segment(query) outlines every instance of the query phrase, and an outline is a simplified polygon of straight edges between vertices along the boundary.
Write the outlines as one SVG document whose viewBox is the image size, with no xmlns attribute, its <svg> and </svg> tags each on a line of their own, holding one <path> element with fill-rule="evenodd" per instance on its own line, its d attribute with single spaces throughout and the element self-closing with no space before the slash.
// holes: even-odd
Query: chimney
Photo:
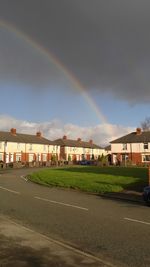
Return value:
<svg viewBox="0 0 150 267">
<path fill-rule="evenodd" d="M 40 138 L 42 137 L 42 133 L 40 131 L 36 133 L 36 136 Z"/>
<path fill-rule="evenodd" d="M 136 135 L 141 135 L 142 133 L 142 132 L 141 128 L 137 128 L 136 131 Z"/>
<path fill-rule="evenodd" d="M 78 138 L 77 141 L 80 142 L 81 140 L 81 138 Z"/>
<path fill-rule="evenodd" d="M 90 144 L 93 144 L 93 140 L 91 138 L 89 141 Z"/>
<path fill-rule="evenodd" d="M 15 128 L 11 128 L 10 131 L 12 135 L 16 135 L 16 129 Z"/>
<path fill-rule="evenodd" d="M 67 136 L 65 134 L 63 137 L 63 140 L 67 140 Z"/>
</svg>

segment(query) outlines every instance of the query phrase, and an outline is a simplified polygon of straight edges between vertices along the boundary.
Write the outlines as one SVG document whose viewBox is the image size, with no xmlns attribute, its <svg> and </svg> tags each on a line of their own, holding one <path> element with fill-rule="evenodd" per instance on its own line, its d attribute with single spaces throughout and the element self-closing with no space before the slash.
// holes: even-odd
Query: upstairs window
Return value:
<svg viewBox="0 0 150 267">
<path fill-rule="evenodd" d="M 20 150 L 20 143 L 17 143 L 17 150 Z"/>
<path fill-rule="evenodd" d="M 148 149 L 148 143 L 145 142 L 143 145 L 144 147 L 144 149 Z"/>
<path fill-rule="evenodd" d="M 32 144 L 29 145 L 29 149 L 31 152 L 32 148 Z"/>
<path fill-rule="evenodd" d="M 127 144 L 125 142 L 123 145 L 123 150 L 127 150 Z"/>
</svg>

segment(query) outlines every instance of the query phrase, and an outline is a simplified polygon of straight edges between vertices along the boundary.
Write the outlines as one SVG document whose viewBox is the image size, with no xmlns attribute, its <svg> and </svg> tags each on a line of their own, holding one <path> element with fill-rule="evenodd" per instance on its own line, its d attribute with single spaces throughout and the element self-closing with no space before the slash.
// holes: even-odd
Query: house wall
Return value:
<svg viewBox="0 0 150 267">
<path fill-rule="evenodd" d="M 68 146 L 64 147 L 63 155 L 65 155 L 65 159 L 68 160 L 68 156 L 72 157 L 71 158 L 71 160 L 76 160 L 78 161 L 83 159 L 83 155 L 86 160 L 90 160 L 92 157 L 93 154 L 94 156 L 94 158 L 97 159 L 99 155 L 105 154 L 105 150 L 103 149 L 95 149 L 79 147 L 66 147 Z"/>
<path fill-rule="evenodd" d="M 48 161 L 51 159 L 51 155 L 53 154 L 58 155 L 57 157 L 59 160 L 60 154 L 60 146 L 39 144 L 30 144 L 11 142 L 0 142 L 0 160 L 1 160 L 7 163 L 11 162 L 20 161 L 26 162 L 39 161 Z"/>
<path fill-rule="evenodd" d="M 136 164 L 149 162 L 150 160 L 146 161 L 144 156 L 146 155 L 150 155 L 150 143 L 148 143 L 148 149 L 144 149 L 144 143 L 128 143 L 126 149 L 123 148 L 123 144 L 111 144 L 112 157 L 112 161 L 115 165 L 118 159 L 122 162 L 125 157 L 130 160 L 132 161 L 132 163 Z"/>
<path fill-rule="evenodd" d="M 99 149 L 95 148 L 93 149 L 89 148 L 77 147 L 61 147 L 58 145 L 31 144 L 12 142 L 0 142 L 0 160 L 1 160 L 7 163 L 12 162 L 20 161 L 23 162 L 42 161 L 47 161 L 51 160 L 52 155 L 56 155 L 58 160 L 63 159 L 64 159 L 68 160 L 68 156 L 70 156 L 72 161 L 73 160 L 78 161 L 83 159 L 83 155 L 84 155 L 84 159 L 89 160 L 93 157 L 91 156 L 94 155 L 94 159 L 97 159 L 99 155 L 104 155 L 106 154 L 104 149 Z"/>
<path fill-rule="evenodd" d="M 150 143 L 148 143 L 148 149 L 144 149 L 144 143 L 127 143 L 127 149 L 123 149 L 123 144 L 111 144 L 111 149 L 112 153 L 121 153 L 125 152 L 130 153 L 142 153 L 149 152 L 150 154 Z"/>
</svg>

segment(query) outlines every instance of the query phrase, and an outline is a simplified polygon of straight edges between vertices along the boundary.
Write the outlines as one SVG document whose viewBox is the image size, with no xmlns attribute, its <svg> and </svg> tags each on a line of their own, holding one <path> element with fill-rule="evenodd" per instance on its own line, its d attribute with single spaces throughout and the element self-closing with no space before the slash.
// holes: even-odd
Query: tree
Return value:
<svg viewBox="0 0 150 267">
<path fill-rule="evenodd" d="M 102 156 L 98 155 L 98 159 L 96 159 L 100 162 L 101 161 L 101 157 Z"/>
<path fill-rule="evenodd" d="M 71 161 L 71 157 L 72 156 L 68 155 L 68 161 Z"/>
<path fill-rule="evenodd" d="M 51 161 L 56 161 L 56 155 L 54 154 L 52 154 L 51 159 Z"/>
<path fill-rule="evenodd" d="M 141 121 L 141 126 L 143 131 L 150 131 L 150 117 L 146 117 L 144 121 L 142 123 Z"/>
<path fill-rule="evenodd" d="M 91 159 L 92 160 L 94 160 L 94 154 L 92 154 Z"/>
</svg>

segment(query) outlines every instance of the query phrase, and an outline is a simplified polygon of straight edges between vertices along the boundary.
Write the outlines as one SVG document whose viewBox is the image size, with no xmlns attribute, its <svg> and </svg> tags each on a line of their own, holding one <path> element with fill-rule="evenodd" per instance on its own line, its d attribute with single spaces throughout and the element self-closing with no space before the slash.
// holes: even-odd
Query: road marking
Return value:
<svg viewBox="0 0 150 267">
<path fill-rule="evenodd" d="M 20 176 L 20 177 L 27 182 L 29 180 L 23 175 Z"/>
<path fill-rule="evenodd" d="M 62 205 L 75 208 L 88 211 L 88 209 L 83 207 L 78 206 L 65 203 L 56 201 L 43 198 L 41 198 L 37 196 L 33 197 L 36 198 L 36 199 L 44 201 L 49 202 L 56 204 Z"/>
<path fill-rule="evenodd" d="M 53 243 L 58 245 L 64 248 L 74 252 L 74 253 L 78 253 L 77 254 L 88 258 L 96 261 L 108 267 L 115 267 L 117 266 L 108 261 L 106 261 L 102 259 L 87 252 L 82 251 L 81 249 L 75 248 L 67 244 L 60 241 L 54 239 L 50 237 L 48 237 L 45 235 L 35 231 L 25 226 L 23 226 L 20 224 L 12 220 L 7 217 L 4 217 L 5 220 L 12 224 L 16 225 L 16 226 L 21 228 L 25 230 L 34 234 L 37 234 L 46 240 Z M 2 217 L 3 219 L 3 216 L 0 216 L 0 218 Z"/>
<path fill-rule="evenodd" d="M 135 222 L 143 224 L 150 225 L 150 222 L 147 222 L 134 219 L 130 218 L 123 218 L 126 220 Z"/>
<path fill-rule="evenodd" d="M 1 187 L 0 185 L 0 189 L 11 192 L 12 193 L 17 194 L 21 194 L 21 193 L 13 190 L 7 189 L 9 188 Z"/>
</svg>

